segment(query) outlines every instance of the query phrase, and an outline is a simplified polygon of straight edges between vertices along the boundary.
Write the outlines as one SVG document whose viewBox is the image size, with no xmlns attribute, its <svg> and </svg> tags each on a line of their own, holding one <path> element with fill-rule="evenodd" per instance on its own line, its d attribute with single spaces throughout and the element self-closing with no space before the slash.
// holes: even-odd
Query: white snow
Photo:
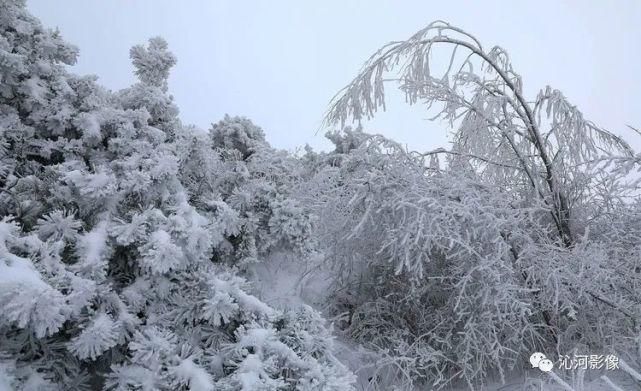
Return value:
<svg viewBox="0 0 641 391">
<path fill-rule="evenodd" d="M 202 368 L 196 364 L 190 359 L 183 359 L 180 364 L 172 369 L 173 373 L 184 381 L 189 387 L 190 391 L 211 391 L 215 389 L 211 376 Z"/>
</svg>

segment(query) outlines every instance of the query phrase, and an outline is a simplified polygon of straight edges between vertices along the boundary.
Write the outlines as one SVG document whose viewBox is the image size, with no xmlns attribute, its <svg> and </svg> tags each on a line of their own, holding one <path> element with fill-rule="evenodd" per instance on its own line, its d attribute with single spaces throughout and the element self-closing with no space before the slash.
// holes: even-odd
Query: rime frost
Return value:
<svg viewBox="0 0 641 391">
<path fill-rule="evenodd" d="M 630 346 L 640 344 L 641 222 L 638 183 L 629 177 L 641 160 L 622 139 L 590 122 L 558 91 L 545 87 L 532 102 L 523 97 L 522 81 L 502 48 L 484 49 L 474 37 L 447 23 L 435 22 L 405 41 L 391 43 L 369 59 L 362 71 L 333 102 L 326 119 L 329 125 L 371 116 L 385 104 L 384 86 L 397 65 L 404 64 L 397 78 L 410 103 L 425 102 L 454 131 L 454 147 L 422 153 L 411 152 L 391 140 L 347 127 L 326 134 L 335 150 L 294 154 L 272 148 L 261 128 L 245 117 L 226 116 L 206 131 L 181 123 L 167 81 L 176 59 L 162 37 L 131 48 L 130 55 L 138 82 L 116 93 L 100 87 L 95 76 L 73 76 L 65 66 L 75 63 L 77 50 L 27 12 L 23 0 L 0 0 L 0 317 L 0 390 L 102 389 L 107 390 L 258 390 L 337 391 L 361 389 L 384 390 L 436 389 L 452 385 L 480 389 L 490 378 L 529 375 L 523 366 L 531 352 L 595 354 L 616 352 L 626 356 L 624 371 L 637 380 L 641 358 Z M 436 44 L 452 47 L 450 67 L 441 75 L 429 66 Z M 554 375 L 551 380 L 567 385 L 570 380 Z"/>
<path fill-rule="evenodd" d="M 327 372 L 334 380 L 324 390 L 352 389 L 353 376 L 334 356 L 323 319 L 313 312 L 270 307 L 253 294 L 244 268 L 280 248 L 302 257 L 307 256 L 311 216 L 293 199 L 288 182 L 297 159 L 272 149 L 265 141 L 263 132 L 249 120 L 227 117 L 208 136 L 198 129 L 181 124 L 166 81 L 176 60 L 161 37 L 132 48 L 130 54 L 139 82 L 114 94 L 98 86 L 95 78 L 70 75 L 64 65 L 74 63 L 76 51 L 25 11 L 24 1 L 2 0 L 0 23 L 0 195 L 0 361 L 0 388 L 9 390 L 86 389 L 256 390 L 258 385 L 247 380 L 257 378 L 269 389 L 308 389 L 309 380 Z M 305 329 L 323 330 L 320 346 L 309 344 Z M 248 334 L 270 336 L 260 341 L 246 338 Z M 242 352 L 255 348 L 253 359 Z"/>
</svg>

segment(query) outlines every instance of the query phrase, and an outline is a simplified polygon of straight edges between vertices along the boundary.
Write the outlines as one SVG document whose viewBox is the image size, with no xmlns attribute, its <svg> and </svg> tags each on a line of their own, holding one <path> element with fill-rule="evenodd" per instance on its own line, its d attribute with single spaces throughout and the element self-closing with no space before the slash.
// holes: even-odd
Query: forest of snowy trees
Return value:
<svg viewBox="0 0 641 391">
<path fill-rule="evenodd" d="M 331 103 L 325 119 L 333 151 L 291 153 L 271 147 L 263 130 L 246 117 L 226 116 L 206 130 L 182 123 L 166 82 L 176 59 L 162 38 L 153 38 L 129 51 L 138 83 L 119 91 L 109 91 L 95 77 L 70 73 L 79 51 L 28 13 L 24 0 L 0 0 L 0 390 L 296 390 L 301 391 L 479 389 L 520 381 L 517 389 L 636 389 L 641 386 L 641 209 L 638 195 L 641 157 L 621 138 L 591 122 L 557 90 L 546 86 L 536 97 L 523 96 L 522 81 L 502 48 L 486 48 L 473 36 L 444 22 L 434 22 L 407 40 L 383 46 Z M 453 131 L 452 147 L 418 153 L 352 124 L 375 115 L 386 103 L 385 86 L 398 86 L 410 104 L 422 104 Z M 561 355 L 617 355 L 618 371 L 562 370 L 556 364 Z M 529 356 L 541 351 L 556 363 L 550 374 L 531 367 Z M 435 49 L 444 50 L 450 63 L 444 70 L 430 64 Z"/>
</svg>

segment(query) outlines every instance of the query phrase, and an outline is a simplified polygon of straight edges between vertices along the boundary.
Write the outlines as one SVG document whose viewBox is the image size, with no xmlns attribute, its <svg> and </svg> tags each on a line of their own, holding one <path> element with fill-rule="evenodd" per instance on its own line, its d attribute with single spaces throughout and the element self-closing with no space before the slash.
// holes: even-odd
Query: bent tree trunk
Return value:
<svg viewBox="0 0 641 391">
<path fill-rule="evenodd" d="M 572 246 L 574 239 L 570 222 L 572 205 L 569 191 L 589 191 L 589 184 L 578 184 L 576 180 L 585 164 L 605 154 L 615 152 L 629 156 L 633 155 L 632 149 L 622 139 L 584 119 L 581 112 L 568 102 L 560 92 L 547 87 L 539 93 L 534 102 L 528 102 L 523 95 L 521 78 L 513 69 L 508 54 L 498 45 L 486 51 L 476 38 L 460 29 L 441 21 L 435 21 L 406 40 L 387 44 L 369 58 L 358 75 L 333 98 L 324 120 L 325 125 L 345 124 L 348 119 L 355 121 L 372 118 L 379 108 L 385 109 L 385 82 L 396 82 L 405 94 L 408 103 L 424 102 L 428 109 L 437 111 L 433 118 L 446 120 L 455 130 L 454 134 L 456 151 L 440 150 L 436 153 L 460 152 L 468 162 L 473 161 L 480 172 L 490 172 L 505 182 L 495 185 L 513 188 L 526 180 L 549 210 L 561 244 L 566 247 Z M 450 50 L 443 58 L 445 62 L 432 64 L 431 54 L 443 48 Z M 400 68 L 395 76 L 391 74 L 396 68 Z M 444 72 L 435 72 L 439 68 L 446 68 Z"/>
</svg>

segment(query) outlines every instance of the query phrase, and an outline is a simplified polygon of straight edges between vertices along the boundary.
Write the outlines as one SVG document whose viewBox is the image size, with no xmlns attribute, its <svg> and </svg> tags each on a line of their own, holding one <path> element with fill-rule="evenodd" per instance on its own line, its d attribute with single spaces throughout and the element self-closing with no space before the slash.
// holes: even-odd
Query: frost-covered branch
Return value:
<svg viewBox="0 0 641 391">
<path fill-rule="evenodd" d="M 442 21 L 435 21 L 405 41 L 393 42 L 384 46 L 367 61 L 355 79 L 334 97 L 325 118 L 326 125 L 345 124 L 349 119 L 356 120 L 372 117 L 379 108 L 385 109 L 385 82 L 396 80 L 410 105 L 422 100 L 429 109 L 440 103 L 435 118 L 443 118 L 456 127 L 454 151 L 460 153 L 462 159 L 483 157 L 487 161 L 496 161 L 497 150 L 501 160 L 515 160 L 520 169 L 510 173 L 511 167 L 495 164 L 491 170 L 484 170 L 485 175 L 516 179 L 524 175 L 548 205 L 560 237 L 566 246 L 574 242 L 570 218 L 572 206 L 569 201 L 578 172 L 568 169 L 575 163 L 590 159 L 600 154 L 615 151 L 631 156 L 631 149 L 624 140 L 584 119 L 578 110 L 567 102 L 560 92 L 548 88 L 539 94 L 533 106 L 526 99 L 523 94 L 521 78 L 513 69 L 507 53 L 499 46 L 486 51 L 476 38 L 460 29 Z M 452 47 L 447 69 L 439 74 L 431 65 L 431 57 L 437 46 Z M 398 78 L 385 77 L 390 72 L 397 72 Z M 549 125 L 551 130 L 544 134 L 544 128 Z M 461 58 L 461 50 L 469 53 Z M 545 117 L 541 116 L 545 106 Z"/>
</svg>

